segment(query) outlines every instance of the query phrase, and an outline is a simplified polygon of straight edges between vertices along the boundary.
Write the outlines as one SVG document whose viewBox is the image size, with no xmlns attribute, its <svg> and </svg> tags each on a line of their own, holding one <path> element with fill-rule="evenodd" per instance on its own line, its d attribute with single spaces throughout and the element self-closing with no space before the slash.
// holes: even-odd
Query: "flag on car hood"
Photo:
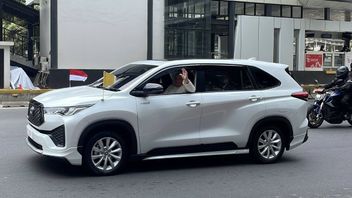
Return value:
<svg viewBox="0 0 352 198">
<path fill-rule="evenodd" d="M 89 77 L 88 76 L 84 71 L 80 70 L 78 70 L 72 69 L 71 71 L 70 69 L 69 80 L 70 81 L 87 81 L 85 80 Z"/>
</svg>

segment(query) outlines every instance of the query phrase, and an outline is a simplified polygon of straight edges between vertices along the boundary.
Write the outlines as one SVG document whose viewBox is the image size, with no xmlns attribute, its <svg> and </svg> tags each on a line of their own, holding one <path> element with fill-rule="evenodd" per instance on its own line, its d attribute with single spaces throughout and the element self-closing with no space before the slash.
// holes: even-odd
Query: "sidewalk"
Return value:
<svg viewBox="0 0 352 198">
<path fill-rule="evenodd" d="M 48 91 L 50 91 L 49 89 L 33 90 L 22 90 L 4 89 L 0 89 L 0 108 L 5 107 L 27 107 L 30 100 L 38 95 L 39 95 Z"/>
</svg>

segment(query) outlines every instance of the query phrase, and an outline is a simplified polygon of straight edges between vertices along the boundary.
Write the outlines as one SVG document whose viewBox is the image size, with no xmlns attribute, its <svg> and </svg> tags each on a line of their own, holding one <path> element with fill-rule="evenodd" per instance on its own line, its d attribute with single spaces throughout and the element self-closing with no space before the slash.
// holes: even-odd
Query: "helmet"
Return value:
<svg viewBox="0 0 352 198">
<path fill-rule="evenodd" d="M 339 79 L 344 79 L 348 77 L 349 70 L 348 67 L 344 66 L 340 66 L 336 71 L 336 77 Z"/>
</svg>

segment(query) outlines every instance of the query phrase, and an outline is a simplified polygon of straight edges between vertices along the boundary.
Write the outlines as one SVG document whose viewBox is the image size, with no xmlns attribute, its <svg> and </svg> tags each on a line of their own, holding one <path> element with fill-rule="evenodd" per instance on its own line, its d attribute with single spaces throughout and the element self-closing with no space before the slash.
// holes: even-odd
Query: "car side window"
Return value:
<svg viewBox="0 0 352 198">
<path fill-rule="evenodd" d="M 254 88 L 253 84 L 250 79 L 248 71 L 246 67 L 238 66 L 209 66 L 204 68 L 204 88 L 206 92 L 213 92 L 232 91 L 249 90 L 253 90 Z"/>
<path fill-rule="evenodd" d="M 250 71 L 259 89 L 267 89 L 275 87 L 280 85 L 281 83 L 281 82 L 271 75 L 264 71 L 258 68 L 251 66 L 249 66 Z"/>
<path fill-rule="evenodd" d="M 193 67 L 179 67 L 175 68 L 172 68 L 164 71 L 160 73 L 153 77 L 143 84 L 144 85 L 148 83 L 154 83 L 162 85 L 164 89 L 164 91 L 161 95 L 181 94 L 192 93 L 196 92 L 196 69 Z M 183 75 L 185 78 L 184 80 L 182 77 Z"/>
</svg>

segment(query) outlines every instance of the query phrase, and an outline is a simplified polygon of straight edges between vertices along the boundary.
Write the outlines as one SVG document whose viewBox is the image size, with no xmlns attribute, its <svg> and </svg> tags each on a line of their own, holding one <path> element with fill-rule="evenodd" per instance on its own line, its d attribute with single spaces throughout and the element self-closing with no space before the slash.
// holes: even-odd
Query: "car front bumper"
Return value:
<svg viewBox="0 0 352 198">
<path fill-rule="evenodd" d="M 63 147 L 59 147 L 55 145 L 53 141 L 49 136 L 49 135 L 41 133 L 41 132 L 29 124 L 27 126 L 27 138 L 26 140 L 29 147 L 36 152 L 43 155 L 48 156 L 61 158 L 65 158 L 67 160 L 73 165 L 82 165 L 82 157 L 80 153 L 78 152 L 77 147 L 69 147 L 71 148 Z"/>
</svg>

